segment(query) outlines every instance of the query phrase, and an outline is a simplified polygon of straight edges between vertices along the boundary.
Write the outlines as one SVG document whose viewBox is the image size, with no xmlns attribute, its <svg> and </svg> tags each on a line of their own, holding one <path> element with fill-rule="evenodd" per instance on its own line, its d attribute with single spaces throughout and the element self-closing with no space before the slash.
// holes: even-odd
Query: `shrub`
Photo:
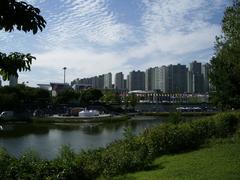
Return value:
<svg viewBox="0 0 240 180">
<path fill-rule="evenodd" d="M 102 156 L 103 175 L 106 176 L 112 176 L 122 174 L 128 172 L 132 172 L 138 170 L 143 169 L 149 165 L 152 161 L 147 146 L 139 141 L 138 142 L 138 138 L 135 137 L 131 139 L 121 140 L 115 142 L 110 145 L 103 151 Z"/>
<path fill-rule="evenodd" d="M 13 158 L 9 155 L 5 149 L 1 148 L 0 149 L 0 179 L 5 179 L 5 177 L 9 176 L 8 173 L 9 173 L 8 170 L 9 169 L 11 164 L 13 160 Z"/>
<path fill-rule="evenodd" d="M 199 147 L 207 138 L 216 137 L 225 137 L 228 135 L 232 134 L 236 131 L 237 125 L 239 120 L 237 115 L 232 113 L 222 113 L 215 116 L 183 123 L 167 123 L 151 129 L 146 130 L 142 135 L 142 137 L 147 145 L 148 149 L 154 156 L 158 156 L 159 154 L 180 152 L 193 149 Z"/>
<path fill-rule="evenodd" d="M 100 175 L 103 170 L 102 162 L 102 154 L 104 150 L 103 148 L 98 148 L 100 149 L 85 151 L 83 151 L 77 155 L 76 160 L 76 162 L 78 170 L 82 172 L 81 178 L 84 179 L 95 179 Z"/>
</svg>

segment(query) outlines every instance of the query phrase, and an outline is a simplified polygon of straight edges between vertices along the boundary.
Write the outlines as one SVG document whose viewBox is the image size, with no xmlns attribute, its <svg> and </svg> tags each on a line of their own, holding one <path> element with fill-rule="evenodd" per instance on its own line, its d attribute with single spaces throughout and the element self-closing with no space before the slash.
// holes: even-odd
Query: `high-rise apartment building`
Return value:
<svg viewBox="0 0 240 180">
<path fill-rule="evenodd" d="M 97 85 L 97 89 L 104 89 L 104 75 L 100 75 L 98 76 Z"/>
<path fill-rule="evenodd" d="M 187 69 L 186 65 L 176 64 L 178 65 L 169 65 L 168 68 L 168 75 L 169 79 L 168 80 L 169 88 L 169 92 L 172 93 L 182 93 L 187 92 Z"/>
<path fill-rule="evenodd" d="M 208 63 L 204 64 L 202 66 L 203 83 L 203 91 L 204 93 L 209 92 L 210 88 L 209 76 L 210 68 L 210 64 Z"/>
<path fill-rule="evenodd" d="M 115 76 L 115 89 L 121 90 L 125 89 L 124 86 L 124 76 L 122 72 L 118 72 L 120 73 L 116 73 Z"/>
<path fill-rule="evenodd" d="M 127 90 L 128 89 L 127 86 L 127 79 L 124 79 L 124 89 Z"/>
<path fill-rule="evenodd" d="M 189 86 L 192 86 L 193 93 L 202 93 L 204 90 L 204 84 L 203 80 L 204 78 L 202 72 L 202 64 L 196 61 L 192 61 L 194 62 L 190 63 L 189 71 L 192 72 L 193 76 L 193 80 L 192 84 L 189 84 Z"/>
<path fill-rule="evenodd" d="M 153 90 L 160 90 L 165 93 L 167 93 L 169 89 L 169 78 L 168 67 L 164 66 L 160 67 L 159 67 L 155 69 L 155 87 L 154 85 L 155 89 Z"/>
<path fill-rule="evenodd" d="M 157 69 L 157 67 L 153 68 L 150 68 L 146 70 L 145 75 L 145 90 L 150 91 L 155 89 L 155 72 Z"/>
<path fill-rule="evenodd" d="M 129 91 L 138 90 L 145 90 L 145 72 L 139 71 L 133 71 L 129 73 Z"/>
<path fill-rule="evenodd" d="M 127 75 L 126 84 L 126 89 L 129 90 L 130 88 L 128 87 L 130 87 L 129 83 L 130 85 L 130 75 Z"/>
<path fill-rule="evenodd" d="M 112 73 L 107 73 L 109 74 L 104 74 L 104 89 L 112 89 Z"/>
<path fill-rule="evenodd" d="M 194 91 L 194 85 L 195 87 L 194 80 L 194 76 L 192 72 L 190 71 L 188 71 L 187 74 L 187 92 L 189 93 L 193 93 Z"/>
</svg>

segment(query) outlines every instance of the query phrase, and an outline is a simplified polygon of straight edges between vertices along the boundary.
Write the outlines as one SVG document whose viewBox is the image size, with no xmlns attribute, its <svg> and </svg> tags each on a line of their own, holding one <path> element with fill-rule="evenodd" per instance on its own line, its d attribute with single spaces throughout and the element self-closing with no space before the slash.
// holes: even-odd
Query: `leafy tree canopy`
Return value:
<svg viewBox="0 0 240 180">
<path fill-rule="evenodd" d="M 7 32 L 11 32 L 15 29 L 21 31 L 28 32 L 32 31 L 33 34 L 36 34 L 39 30 L 41 31 L 46 27 L 46 22 L 40 14 L 40 10 L 31 5 L 27 3 L 22 1 L 10 0 L 0 0 L 0 30 L 4 30 Z M 24 54 L 15 52 L 8 55 L 4 53 L 0 53 L 0 75 L 2 75 L 4 80 L 8 80 L 10 75 L 18 76 L 17 71 L 30 71 L 30 65 L 32 64 L 32 60 L 36 58 L 30 55 L 32 54 Z"/>
<path fill-rule="evenodd" d="M 113 91 L 109 90 L 107 91 L 105 91 L 102 98 L 100 99 L 103 101 L 108 104 L 120 104 L 121 102 L 121 98 L 119 94 Z"/>
<path fill-rule="evenodd" d="M 21 31 L 27 32 L 32 31 L 34 35 L 35 34 L 40 30 L 42 31 L 46 24 L 46 22 L 42 16 L 40 14 L 40 10 L 27 3 L 23 1 L 19 2 L 15 0 L 1 0 L 0 3 L 0 30 L 4 29 L 6 31 L 10 32 L 14 30 L 15 27 L 18 30 L 23 30 Z"/>
<path fill-rule="evenodd" d="M 234 0 L 232 6 L 226 8 L 222 22 L 222 35 L 216 38 L 215 52 L 215 56 L 211 60 L 211 68 L 210 77 L 211 83 L 215 86 L 216 90 L 215 95 L 214 93 L 213 99 L 217 104 L 223 108 L 240 108 L 240 0 Z"/>
<path fill-rule="evenodd" d="M 89 89 L 82 91 L 80 99 L 80 101 L 82 105 L 87 105 L 91 103 L 91 102 L 98 101 L 103 95 L 101 91 L 97 89 Z"/>
</svg>

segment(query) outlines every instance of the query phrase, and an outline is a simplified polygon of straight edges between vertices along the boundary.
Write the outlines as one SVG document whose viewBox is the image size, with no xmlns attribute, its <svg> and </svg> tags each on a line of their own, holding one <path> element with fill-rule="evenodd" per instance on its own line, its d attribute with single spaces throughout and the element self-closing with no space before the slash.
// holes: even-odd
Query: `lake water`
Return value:
<svg viewBox="0 0 240 180">
<path fill-rule="evenodd" d="M 9 153 L 15 156 L 19 157 L 21 153 L 29 149 L 37 151 L 41 156 L 41 157 L 51 159 L 57 156 L 60 147 L 65 144 L 69 145 L 77 152 L 83 149 L 91 149 L 99 147 L 103 147 L 113 141 L 119 139 L 123 137 L 124 129 L 129 127 L 133 129 L 134 134 L 138 134 L 144 131 L 145 127 L 146 128 L 152 127 L 163 122 L 167 118 L 159 118 L 155 119 L 151 118 L 136 118 L 135 120 L 131 120 L 123 122 L 111 123 L 89 123 L 67 124 L 16 124 L 2 125 L 4 130 L 0 130 L 0 147 L 7 149 Z"/>
</svg>

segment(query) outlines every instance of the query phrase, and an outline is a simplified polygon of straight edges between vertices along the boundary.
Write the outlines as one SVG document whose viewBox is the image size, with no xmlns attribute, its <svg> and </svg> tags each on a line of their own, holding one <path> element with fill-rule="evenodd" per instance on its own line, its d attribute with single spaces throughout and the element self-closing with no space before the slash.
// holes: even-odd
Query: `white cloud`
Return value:
<svg viewBox="0 0 240 180">
<path fill-rule="evenodd" d="M 108 9 L 106 0 L 70 0 L 66 1 L 56 2 L 62 5 L 53 9 L 48 11 L 49 15 L 45 18 L 47 18 L 48 25 L 43 36 L 43 41 L 49 43 L 48 46 L 58 46 L 62 47 L 67 46 L 74 41 L 84 43 L 82 42 L 94 43 L 102 45 L 112 45 L 119 42 L 127 36 L 130 32 L 130 28 L 126 25 L 122 23 L 117 22 L 116 18 L 111 10 Z"/>
<path fill-rule="evenodd" d="M 187 54 L 197 52 L 208 49 L 213 49 L 215 38 L 216 35 L 220 34 L 220 25 L 211 23 L 209 20 L 216 11 L 218 9 L 225 6 L 227 2 L 222 2 L 218 0 L 214 0 L 210 1 L 206 0 L 183 0 L 179 1 L 173 0 L 143 0 L 146 7 L 145 12 L 142 17 L 142 28 L 144 32 L 144 37 L 145 43 L 140 43 L 128 50 L 129 57 L 142 59 L 143 58 L 147 59 L 152 54 L 158 54 L 160 58 L 167 55 L 172 58 L 174 57 L 178 59 Z"/>
<path fill-rule="evenodd" d="M 36 41 L 38 47 L 44 47 L 45 51 L 34 54 L 37 58 L 33 65 L 33 71 L 29 73 L 23 73 L 21 76 L 22 80 L 29 79 L 30 82 L 62 81 L 63 72 L 62 67 L 67 66 L 67 77 L 68 81 L 72 80 L 78 77 L 87 77 L 105 73 L 123 71 L 125 74 L 131 70 L 138 68 L 143 70 L 151 66 L 156 66 L 187 61 L 191 58 L 205 60 L 204 58 L 209 58 L 213 48 L 216 34 L 220 34 L 220 26 L 219 22 L 212 23 L 212 19 L 214 15 L 218 14 L 223 10 L 227 3 L 220 0 L 183 0 L 179 1 L 175 0 L 141 0 L 144 4 L 143 13 L 138 25 L 132 26 L 123 22 L 119 22 L 115 13 L 109 8 L 109 0 L 55 0 L 53 1 L 41 0 L 41 2 L 34 0 L 27 0 L 40 8 L 48 23 L 45 30 L 33 37 Z M 0 40 L 7 41 L 13 40 L 15 36 L 10 37 L 6 39 L 0 34 Z M 24 35 L 21 41 L 16 42 L 20 48 L 26 40 Z M 51 6 L 45 9 L 46 5 Z M 130 40 L 131 44 L 127 44 Z M 125 46 L 119 45 L 125 44 Z M 205 54 L 202 54 L 203 50 Z"/>
<path fill-rule="evenodd" d="M 33 86 L 35 82 L 41 83 L 58 82 L 62 82 L 63 72 L 62 68 L 66 66 L 67 68 L 67 78 L 68 82 L 69 82 L 78 77 L 81 78 L 86 77 L 90 77 L 96 75 L 103 74 L 109 72 L 115 73 L 121 69 L 125 73 L 129 71 L 129 67 L 125 64 L 127 60 L 122 58 L 120 54 L 113 53 L 107 52 L 100 53 L 93 50 L 88 50 L 74 49 L 70 50 L 62 49 L 58 49 L 41 54 L 34 54 L 37 58 L 37 60 L 33 62 L 32 68 L 32 72 L 26 72 L 22 73 L 20 77 L 20 81 L 29 81 Z M 38 71 L 38 79 L 36 79 L 35 72 Z"/>
</svg>

